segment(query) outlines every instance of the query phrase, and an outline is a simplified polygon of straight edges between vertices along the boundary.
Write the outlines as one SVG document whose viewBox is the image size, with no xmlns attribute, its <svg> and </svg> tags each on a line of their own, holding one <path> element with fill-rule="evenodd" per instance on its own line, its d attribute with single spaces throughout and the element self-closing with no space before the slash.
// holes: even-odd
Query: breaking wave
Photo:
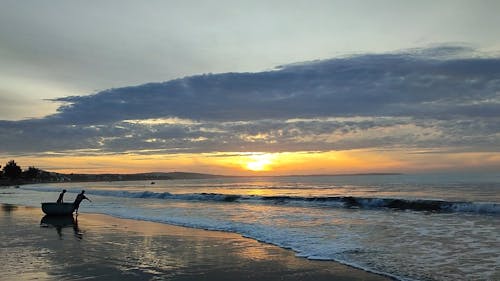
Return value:
<svg viewBox="0 0 500 281">
<path fill-rule="evenodd" d="M 105 190 L 88 190 L 86 194 L 102 196 L 134 198 L 153 199 L 159 199 L 196 201 L 234 202 L 260 204 L 274 204 L 310 207 L 358 208 L 361 209 L 381 209 L 404 210 L 435 212 L 457 212 L 491 214 L 500 214 L 500 203 L 484 202 L 449 201 L 433 199 L 413 199 L 364 197 L 342 196 L 320 197 L 282 196 L 233 195 L 229 194 L 205 193 L 174 194 L 167 192 L 135 191 Z M 22 187 L 22 189 L 44 192 L 59 192 L 61 188 L 45 187 Z M 76 193 L 78 190 L 67 190 L 71 193 Z"/>
</svg>

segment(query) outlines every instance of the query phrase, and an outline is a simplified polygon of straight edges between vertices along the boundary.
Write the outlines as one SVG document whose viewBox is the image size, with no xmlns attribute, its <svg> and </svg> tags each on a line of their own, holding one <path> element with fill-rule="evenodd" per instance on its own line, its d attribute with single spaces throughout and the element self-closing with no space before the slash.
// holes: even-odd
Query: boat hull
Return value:
<svg viewBox="0 0 500 281">
<path fill-rule="evenodd" d="M 45 214 L 50 215 L 59 215 L 57 216 L 64 215 L 69 215 L 73 213 L 74 209 L 73 203 L 58 203 L 48 202 L 46 203 L 42 203 L 42 210 Z"/>
</svg>

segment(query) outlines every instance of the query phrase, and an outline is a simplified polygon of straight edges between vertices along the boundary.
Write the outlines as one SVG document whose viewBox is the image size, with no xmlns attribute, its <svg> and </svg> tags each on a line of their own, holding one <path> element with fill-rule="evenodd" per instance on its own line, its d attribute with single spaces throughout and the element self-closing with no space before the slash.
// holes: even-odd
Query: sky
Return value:
<svg viewBox="0 0 500 281">
<path fill-rule="evenodd" d="M 0 166 L 12 158 L 24 167 L 33 165 L 51 171 L 88 173 L 115 172 L 184 171 L 236 175 L 326 174 L 375 172 L 500 171 L 500 38 L 498 34 L 500 2 L 496 1 L 74 1 L 0 1 Z"/>
</svg>

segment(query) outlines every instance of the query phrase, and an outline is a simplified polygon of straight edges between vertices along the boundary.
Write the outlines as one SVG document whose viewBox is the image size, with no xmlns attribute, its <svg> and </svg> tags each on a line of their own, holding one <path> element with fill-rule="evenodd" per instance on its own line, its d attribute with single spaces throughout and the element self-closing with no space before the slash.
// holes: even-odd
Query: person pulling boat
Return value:
<svg viewBox="0 0 500 281">
<path fill-rule="evenodd" d="M 84 195 L 85 191 L 86 190 L 82 190 L 81 193 L 78 194 L 73 204 L 74 208 L 74 210 L 78 216 L 78 209 L 81 202 L 85 199 L 91 202 L 92 202 L 91 200 Z"/>
</svg>

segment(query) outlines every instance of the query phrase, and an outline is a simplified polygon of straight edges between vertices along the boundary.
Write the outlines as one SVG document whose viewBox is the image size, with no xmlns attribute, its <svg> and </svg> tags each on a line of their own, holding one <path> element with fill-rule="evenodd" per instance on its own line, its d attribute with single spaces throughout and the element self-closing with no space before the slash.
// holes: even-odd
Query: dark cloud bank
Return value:
<svg viewBox="0 0 500 281">
<path fill-rule="evenodd" d="M 181 153 L 227 151 L 319 151 L 360 148 L 414 148 L 429 149 L 453 147 L 465 150 L 500 151 L 500 57 L 473 57 L 474 50 L 450 46 L 389 54 L 368 54 L 282 66 L 275 70 L 256 73 L 229 73 L 192 76 L 165 82 L 106 90 L 93 95 L 65 97 L 56 100 L 65 103 L 56 114 L 44 118 L 19 121 L 0 121 L 0 152 L 14 154 L 52 151 L 85 150 L 81 153 L 120 153 L 130 151 L 141 153 Z M 150 123 L 147 119 L 168 119 Z"/>
</svg>

